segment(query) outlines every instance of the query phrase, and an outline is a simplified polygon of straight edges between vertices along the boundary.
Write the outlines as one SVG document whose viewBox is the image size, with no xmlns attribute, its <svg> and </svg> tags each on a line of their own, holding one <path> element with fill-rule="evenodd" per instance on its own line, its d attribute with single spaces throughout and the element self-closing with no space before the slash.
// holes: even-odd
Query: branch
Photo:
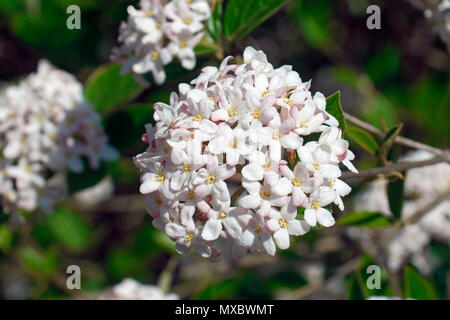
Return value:
<svg viewBox="0 0 450 320">
<path fill-rule="evenodd" d="M 434 158 L 427 160 L 412 162 L 398 162 L 393 164 L 389 166 L 378 167 L 359 171 L 359 173 L 349 172 L 343 172 L 340 179 L 353 179 L 370 178 L 375 177 L 379 175 L 388 174 L 394 172 L 399 172 L 408 170 L 413 168 L 426 166 L 442 162 L 449 162 L 449 158 L 443 154 L 442 156 L 438 156 Z"/>
<path fill-rule="evenodd" d="M 413 140 L 411 139 L 400 136 L 397 136 L 395 140 L 396 143 L 416 149 L 427 151 L 432 153 L 436 155 L 440 155 L 444 154 L 444 150 L 439 149 Z M 376 135 L 382 138 L 386 137 L 385 136 L 385 132 L 345 112 L 344 113 L 345 119 L 351 123 Z"/>
<path fill-rule="evenodd" d="M 398 221 L 397 226 L 402 227 L 415 223 L 421 218 L 441 203 L 446 200 L 450 200 L 450 189 L 445 192 L 439 195 L 432 201 L 416 211 L 413 215 L 406 219 L 402 221 Z"/>
</svg>

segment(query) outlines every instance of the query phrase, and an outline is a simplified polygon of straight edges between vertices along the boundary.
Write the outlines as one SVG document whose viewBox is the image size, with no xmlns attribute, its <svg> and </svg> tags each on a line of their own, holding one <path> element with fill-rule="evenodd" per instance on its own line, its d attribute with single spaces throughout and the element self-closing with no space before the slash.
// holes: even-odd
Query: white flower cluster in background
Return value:
<svg viewBox="0 0 450 320">
<path fill-rule="evenodd" d="M 433 239 L 450 246 L 450 200 L 445 200 L 436 206 L 422 217 L 417 223 L 405 227 L 400 231 L 390 235 L 388 229 L 383 237 L 388 240 L 386 244 L 388 252 L 388 267 L 394 271 L 398 271 L 408 259 L 423 273 L 427 274 L 432 271 L 434 262 L 427 247 Z M 450 165 L 445 162 L 424 167 L 411 169 L 406 172 L 404 187 L 405 198 L 401 215 L 402 220 L 408 219 L 419 209 L 425 207 L 434 200 L 436 196 L 450 189 Z M 370 184 L 362 192 L 357 194 L 355 198 L 355 211 L 367 210 L 391 215 L 389 207 L 387 192 L 387 181 L 380 180 Z M 430 159 L 434 156 L 426 151 L 414 151 L 403 157 L 401 161 L 420 161 Z M 364 237 L 366 243 L 370 242 L 370 230 L 358 236 Z"/>
<path fill-rule="evenodd" d="M 151 72 L 156 83 L 161 84 L 165 81 L 166 75 L 163 67 L 171 62 L 173 57 L 177 57 L 185 69 L 194 69 L 196 62 L 194 48 L 203 38 L 204 21 L 212 15 L 209 0 L 174 0 L 170 1 L 156 0 L 140 0 L 140 9 L 128 6 L 128 21 L 121 23 L 118 40 L 122 46 L 113 49 L 112 59 L 123 65 L 122 72 L 125 73 L 131 71 L 138 74 Z"/>
<path fill-rule="evenodd" d="M 205 67 L 199 76 L 188 84 L 179 84 L 179 94 L 171 93 L 170 104 L 156 103 L 154 107 L 155 126 L 148 124 L 143 140 L 149 143 L 148 150 L 135 157 L 135 163 L 142 171 L 140 192 L 147 195 L 149 213 L 153 218 L 154 226 L 165 231 L 174 242 L 179 253 L 187 253 L 192 247 L 205 258 L 217 259 L 221 255 L 214 244 L 218 238 L 225 238 L 231 245 L 234 258 L 242 257 L 249 251 L 274 255 L 277 247 L 284 250 L 290 246 L 290 236 L 302 235 L 318 224 L 329 228 L 335 221 L 327 206 L 333 203 L 344 209 L 342 198 L 352 189 L 340 179 L 340 163 L 357 172 L 351 162 L 355 155 L 348 149 L 349 143 L 342 139 L 338 121 L 326 111 L 326 99 L 319 91 L 313 95 L 309 90 L 310 82 L 302 82 L 299 74 L 286 65 L 276 69 L 269 63 L 264 53 L 248 46 L 243 53 L 244 63 L 237 65 L 229 65 L 231 57 L 226 57 L 219 67 Z M 304 208 L 304 220 L 298 218 L 297 207 Z M 289 167 L 287 159 L 299 158 L 294 167 Z"/>
<path fill-rule="evenodd" d="M 0 197 L 4 208 L 18 208 L 30 211 L 39 208 L 49 212 L 52 208 L 52 200 L 61 194 L 62 188 L 59 183 L 53 185 L 50 178 L 67 169 L 76 172 L 84 171 L 82 157 L 87 157 L 90 168 L 97 169 L 101 160 L 110 160 L 116 157 L 116 151 L 107 145 L 107 138 L 100 124 L 100 116 L 83 99 L 82 86 L 73 76 L 52 66 L 47 61 L 41 60 L 37 71 L 15 85 L 6 86 L 0 93 Z"/>
<path fill-rule="evenodd" d="M 429 19 L 433 22 L 435 29 L 439 35 L 443 42 L 445 42 L 449 51 L 450 51 L 450 0 L 410 0 L 411 3 L 418 8 L 424 11 L 425 17 Z"/>
<path fill-rule="evenodd" d="M 151 285 L 145 285 L 140 283 L 135 280 L 130 278 L 126 278 L 116 285 L 111 289 L 106 292 L 102 293 L 98 298 L 100 300 L 178 300 L 179 296 L 174 293 L 165 294 L 159 287 Z"/>
</svg>

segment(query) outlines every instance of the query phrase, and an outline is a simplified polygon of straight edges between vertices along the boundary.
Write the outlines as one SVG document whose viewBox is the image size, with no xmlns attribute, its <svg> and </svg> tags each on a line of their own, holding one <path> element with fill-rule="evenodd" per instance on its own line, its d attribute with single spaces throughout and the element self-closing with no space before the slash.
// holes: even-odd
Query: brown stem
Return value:
<svg viewBox="0 0 450 320">
<path fill-rule="evenodd" d="M 347 171 L 342 173 L 340 179 L 361 179 L 375 177 L 379 175 L 388 174 L 394 172 L 399 172 L 418 167 L 422 167 L 442 162 L 449 162 L 448 157 L 442 156 L 437 156 L 437 157 L 427 160 L 412 162 L 398 162 L 393 164 L 389 166 L 386 166 L 362 170 L 357 173 Z"/>
<path fill-rule="evenodd" d="M 427 151 L 437 155 L 442 155 L 445 151 L 416 141 L 401 136 L 397 136 L 395 140 L 396 143 L 416 149 Z M 380 137 L 383 138 L 385 137 L 385 132 L 349 114 L 344 112 L 344 115 L 347 121 Z"/>
</svg>

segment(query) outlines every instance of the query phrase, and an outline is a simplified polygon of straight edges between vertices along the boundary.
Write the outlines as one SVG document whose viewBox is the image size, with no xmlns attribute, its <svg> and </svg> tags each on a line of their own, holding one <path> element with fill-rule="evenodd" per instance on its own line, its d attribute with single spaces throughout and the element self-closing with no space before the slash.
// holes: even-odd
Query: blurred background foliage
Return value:
<svg viewBox="0 0 450 320">
<path fill-rule="evenodd" d="M 239 28 L 239 17 L 232 12 L 223 14 L 222 5 L 217 6 L 214 16 L 207 24 L 209 42 L 195 49 L 202 54 L 194 71 L 185 71 L 174 63 L 167 67 L 168 80 L 163 86 L 145 85 L 131 75 L 119 76 L 120 67 L 109 62 L 110 49 L 115 45 L 120 22 L 127 19 L 127 5 L 136 5 L 137 1 L 67 0 L 1 0 L 0 5 L 0 81 L 12 82 L 35 70 L 39 59 L 44 58 L 59 67 L 72 73 L 85 84 L 85 96 L 101 114 L 110 141 L 121 153 L 120 159 L 97 170 L 68 175 L 70 194 L 94 185 L 109 175 L 115 183 L 114 196 L 92 208 L 81 208 L 73 198 L 61 204 L 51 215 L 24 213 L 25 222 L 11 223 L 5 213 L 0 212 L 0 298 L 40 298 L 95 297 L 98 292 L 128 276 L 147 283 L 156 283 L 171 259 L 176 261 L 171 288 L 183 298 L 209 299 L 252 298 L 339 298 L 362 299 L 372 295 L 402 295 L 417 298 L 449 298 L 450 254 L 448 247 L 432 243 L 433 254 L 440 258 L 441 263 L 433 274 L 425 277 L 408 265 L 401 274 L 389 277 L 383 267 L 381 290 L 369 290 L 364 284 L 367 277 L 366 266 L 380 262 L 363 252 L 360 246 L 343 233 L 344 226 L 314 231 L 292 243 L 289 250 L 277 253 L 276 258 L 251 256 L 237 262 L 227 258 L 214 265 L 194 255 L 178 256 L 171 241 L 152 226 L 150 217 L 146 214 L 144 199 L 138 194 L 139 174 L 132 162 L 132 156 L 144 150 L 145 144 L 140 140 L 145 124 L 152 121 L 152 104 L 158 101 L 167 102 L 171 91 L 177 89 L 177 84 L 191 80 L 205 64 L 218 64 L 217 57 L 230 54 L 239 55 L 248 44 L 263 49 L 273 65 L 291 64 L 304 80 L 313 79 L 312 91 L 318 90 L 328 96 L 340 89 L 343 109 L 380 128 L 391 128 L 399 122 L 403 123 L 403 135 L 440 147 L 449 147 L 450 135 L 448 123 L 450 100 L 449 63 L 444 44 L 433 34 L 432 27 L 407 1 L 299 0 L 285 1 L 273 0 L 264 17 L 270 17 L 257 27 Z M 375 166 L 371 153 L 376 152 L 380 140 L 350 127 L 348 133 L 357 155 L 359 169 Z M 67 289 L 65 268 L 71 264 L 80 265 L 82 272 L 82 291 L 73 292 Z M 369 31 L 366 26 L 366 9 L 369 4 L 378 4 L 382 11 L 382 29 Z M 66 29 L 66 7 L 75 3 L 81 7 L 82 30 Z M 252 13 L 252 7 L 244 7 L 241 0 L 228 0 L 223 7 L 234 5 L 243 12 Z M 256 25 L 261 18 L 252 16 L 248 21 Z"/>
</svg>

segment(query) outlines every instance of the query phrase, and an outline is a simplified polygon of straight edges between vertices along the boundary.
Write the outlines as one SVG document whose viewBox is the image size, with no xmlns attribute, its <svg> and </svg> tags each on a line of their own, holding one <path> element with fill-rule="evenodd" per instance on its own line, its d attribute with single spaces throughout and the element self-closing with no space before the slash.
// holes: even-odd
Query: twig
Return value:
<svg viewBox="0 0 450 320">
<path fill-rule="evenodd" d="M 439 195 L 432 201 L 416 211 L 413 215 L 406 219 L 402 221 L 398 221 L 397 226 L 401 227 L 415 223 L 421 218 L 442 202 L 446 200 L 450 200 L 450 190 L 447 190 L 447 191 Z"/>
<path fill-rule="evenodd" d="M 343 172 L 340 178 L 343 179 L 361 179 L 375 177 L 379 175 L 392 173 L 393 172 L 399 172 L 418 167 L 421 167 L 443 162 L 449 162 L 448 157 L 444 156 L 437 156 L 437 157 L 427 160 L 412 162 L 398 162 L 393 164 L 389 166 L 378 167 L 359 171 L 358 173 L 350 172 Z"/>
<path fill-rule="evenodd" d="M 442 155 L 445 151 L 413 140 L 402 136 L 397 136 L 395 140 L 396 143 L 416 149 L 427 151 L 437 155 Z M 349 114 L 344 112 L 344 115 L 347 121 L 380 137 L 384 139 L 385 132 Z"/>
<path fill-rule="evenodd" d="M 361 256 L 357 256 L 357 257 L 349 261 L 343 265 L 338 268 L 335 274 L 331 276 L 324 281 L 317 283 L 312 283 L 295 290 L 289 292 L 279 297 L 279 300 L 295 300 L 300 299 L 326 287 L 326 285 L 337 277 L 342 277 L 348 275 L 359 267 L 361 262 Z"/>
</svg>

